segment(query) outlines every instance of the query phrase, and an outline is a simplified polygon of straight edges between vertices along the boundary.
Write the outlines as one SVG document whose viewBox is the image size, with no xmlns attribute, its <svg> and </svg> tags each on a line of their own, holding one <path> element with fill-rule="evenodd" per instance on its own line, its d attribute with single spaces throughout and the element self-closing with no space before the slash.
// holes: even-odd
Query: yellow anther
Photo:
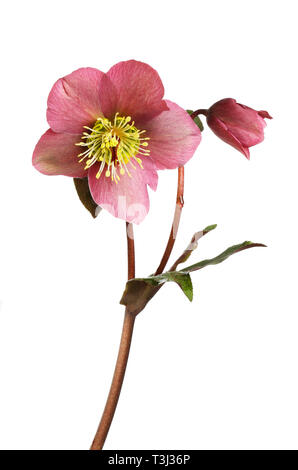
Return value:
<svg viewBox="0 0 298 470">
<path fill-rule="evenodd" d="M 92 128 L 85 126 L 88 131 L 83 133 L 81 142 L 75 144 L 87 148 L 78 155 L 80 162 L 85 161 L 85 170 L 89 169 L 95 162 L 100 162 L 100 167 L 95 177 L 99 179 L 104 171 L 105 177 L 111 177 L 111 180 L 117 184 L 121 176 L 125 175 L 132 176 L 129 171 L 130 168 L 135 169 L 134 161 L 142 168 L 142 160 L 138 157 L 138 153 L 143 157 L 149 156 L 151 150 L 143 148 L 148 146 L 149 137 L 141 137 L 145 130 L 139 131 L 135 126 L 130 116 L 120 116 L 117 112 L 111 122 L 106 118 L 99 117 Z"/>
</svg>

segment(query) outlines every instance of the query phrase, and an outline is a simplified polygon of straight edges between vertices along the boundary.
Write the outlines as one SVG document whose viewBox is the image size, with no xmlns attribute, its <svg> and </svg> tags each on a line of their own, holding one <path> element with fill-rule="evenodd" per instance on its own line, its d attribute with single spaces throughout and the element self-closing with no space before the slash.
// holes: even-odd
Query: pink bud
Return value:
<svg viewBox="0 0 298 470">
<path fill-rule="evenodd" d="M 212 130 L 218 137 L 244 154 L 247 159 L 250 159 L 249 147 L 256 145 L 264 140 L 264 128 L 266 125 L 264 118 L 273 119 L 266 111 L 257 111 L 244 105 L 237 103 L 235 99 L 227 98 L 219 101 L 210 107 L 207 113 L 207 123 Z"/>
</svg>

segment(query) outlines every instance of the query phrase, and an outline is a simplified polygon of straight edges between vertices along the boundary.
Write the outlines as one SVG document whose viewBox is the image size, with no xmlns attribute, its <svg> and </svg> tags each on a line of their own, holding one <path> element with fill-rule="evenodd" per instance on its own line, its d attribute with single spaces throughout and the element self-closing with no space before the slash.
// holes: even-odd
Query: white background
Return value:
<svg viewBox="0 0 298 470">
<path fill-rule="evenodd" d="M 174 258 L 180 254 L 195 231 L 215 222 L 219 228 L 201 240 L 193 261 L 216 255 L 230 245 L 247 240 L 266 243 L 269 248 L 244 251 L 220 265 L 193 274 L 194 300 L 190 304 L 175 284 L 165 286 L 137 319 L 130 360 L 117 412 L 106 443 L 106 449 L 298 449 L 297 310 L 297 33 L 294 1 L 133 1 L 20 1 L 4 2 L 1 13 L 1 206 L 0 415 L 0 449 L 88 449 L 102 411 L 112 375 L 122 323 L 123 309 L 118 303 L 127 277 L 125 223 L 103 212 L 94 221 L 77 199 L 71 178 L 42 176 L 30 166 L 32 151 L 41 134 L 48 128 L 45 117 L 47 95 L 56 79 L 80 67 L 91 66 L 106 71 L 116 62 L 132 58 L 148 63 L 158 70 L 165 86 L 166 97 L 186 108 L 208 107 L 221 98 L 232 97 L 249 106 L 270 111 L 274 119 L 267 124 L 265 142 L 251 149 L 251 162 L 205 128 L 201 145 L 186 168 L 185 206 Z M 168 236 L 175 202 L 177 171 L 160 172 L 158 192 L 151 192 L 151 211 L 143 223 L 135 229 L 138 276 L 150 274 L 158 264 Z"/>
</svg>

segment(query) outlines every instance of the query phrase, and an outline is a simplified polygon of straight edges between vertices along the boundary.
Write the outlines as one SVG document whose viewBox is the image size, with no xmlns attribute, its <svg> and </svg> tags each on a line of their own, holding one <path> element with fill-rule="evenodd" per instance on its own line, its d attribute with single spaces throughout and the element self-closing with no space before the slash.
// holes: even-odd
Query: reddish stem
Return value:
<svg viewBox="0 0 298 470">
<path fill-rule="evenodd" d="M 127 222 L 126 221 L 126 226 L 127 246 L 128 266 L 128 280 L 129 280 L 135 277 L 135 253 L 134 240 L 133 225 Z"/>
<path fill-rule="evenodd" d="M 160 263 L 155 273 L 157 275 L 162 273 L 168 261 L 174 246 L 179 226 L 182 211 L 184 203 L 184 198 L 183 200 L 184 192 L 184 167 L 178 167 L 178 181 L 177 190 L 176 205 L 173 222 L 167 245 Z"/>
<path fill-rule="evenodd" d="M 122 332 L 118 355 L 114 373 L 109 393 L 103 414 L 99 425 L 92 444 L 90 450 L 102 450 L 113 419 L 118 402 L 124 378 L 129 355 L 135 319 L 135 315 L 126 309 L 124 319 Z M 128 279 L 135 278 L 135 256 L 133 232 L 133 225 L 126 223 L 128 259 Z"/>
<path fill-rule="evenodd" d="M 201 114 L 204 114 L 202 115 L 207 116 L 208 110 L 206 109 L 199 109 L 195 111 L 191 114 L 190 115 L 191 118 L 193 119 L 197 116 Z"/>
</svg>

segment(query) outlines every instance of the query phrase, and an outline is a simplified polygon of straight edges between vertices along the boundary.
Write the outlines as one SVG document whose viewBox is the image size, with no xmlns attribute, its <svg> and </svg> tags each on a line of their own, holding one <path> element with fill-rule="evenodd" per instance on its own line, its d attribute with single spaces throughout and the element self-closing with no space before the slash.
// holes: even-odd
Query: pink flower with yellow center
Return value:
<svg viewBox="0 0 298 470">
<path fill-rule="evenodd" d="M 79 178 L 88 177 L 90 191 L 95 202 L 113 215 L 129 222 L 140 223 L 148 213 L 149 203 L 147 185 L 156 190 L 158 179 L 157 170 L 172 169 L 182 166 L 192 157 L 201 139 L 201 132 L 186 111 L 173 102 L 163 99 L 164 89 L 158 73 L 150 66 L 141 62 L 131 60 L 116 64 L 106 74 L 94 68 L 81 68 L 57 81 L 50 92 L 48 100 L 47 118 L 50 128 L 40 139 L 35 148 L 33 156 L 33 164 L 36 169 L 47 175 L 62 175 Z"/>
</svg>

